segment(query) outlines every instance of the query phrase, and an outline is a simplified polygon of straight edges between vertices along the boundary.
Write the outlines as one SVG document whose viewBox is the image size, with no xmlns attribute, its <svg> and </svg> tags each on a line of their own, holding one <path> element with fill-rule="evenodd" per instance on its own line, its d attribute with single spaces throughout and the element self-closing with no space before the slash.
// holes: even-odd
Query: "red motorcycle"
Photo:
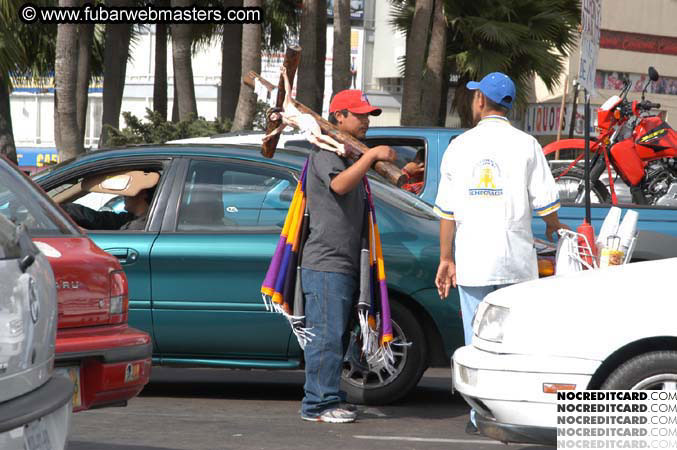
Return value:
<svg viewBox="0 0 677 450">
<path fill-rule="evenodd" d="M 641 101 L 628 101 L 627 96 L 632 84 L 626 79 L 621 93 L 610 98 L 598 109 L 597 114 L 599 134 L 596 140 L 590 143 L 591 161 L 590 180 L 592 201 L 602 203 L 611 202 L 617 205 L 617 200 L 612 169 L 629 186 L 633 202 L 640 205 L 677 206 L 677 132 L 658 116 L 649 112 L 661 106 L 644 99 L 650 81 L 658 81 L 659 75 L 653 67 L 648 68 L 649 79 L 642 92 Z M 558 151 L 573 150 L 577 156 L 568 167 L 560 167 L 553 170 L 553 175 L 560 186 L 560 194 L 565 197 L 568 191 L 576 196 L 568 199 L 582 204 L 584 198 L 584 171 L 578 164 L 584 156 L 584 139 L 567 139 L 554 142 L 544 147 L 545 155 Z M 606 169 L 608 176 L 609 190 L 600 179 Z M 567 187 L 575 188 L 569 191 Z"/>
</svg>

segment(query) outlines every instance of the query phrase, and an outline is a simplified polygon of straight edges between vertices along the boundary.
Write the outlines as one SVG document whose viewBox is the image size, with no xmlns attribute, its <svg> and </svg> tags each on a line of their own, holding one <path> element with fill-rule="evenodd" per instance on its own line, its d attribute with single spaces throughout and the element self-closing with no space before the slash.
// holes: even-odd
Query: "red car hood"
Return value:
<svg viewBox="0 0 677 450">
<path fill-rule="evenodd" d="M 88 237 L 81 237 L 47 238 L 37 237 L 32 240 L 47 257 L 52 267 L 56 280 L 58 299 L 58 329 L 109 324 L 110 322 L 110 272 L 122 269 L 117 259 L 100 249 Z"/>
</svg>

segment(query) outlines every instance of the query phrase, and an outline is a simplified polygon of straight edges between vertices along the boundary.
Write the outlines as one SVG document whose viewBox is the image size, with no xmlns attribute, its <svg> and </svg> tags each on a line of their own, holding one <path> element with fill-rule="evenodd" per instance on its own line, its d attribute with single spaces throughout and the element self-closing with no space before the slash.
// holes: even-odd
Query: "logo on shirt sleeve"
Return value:
<svg viewBox="0 0 677 450">
<path fill-rule="evenodd" d="M 469 196 L 503 196 L 503 191 L 502 187 L 501 172 L 499 167 L 492 159 L 483 159 L 474 166 L 472 178 L 473 187 L 469 188 Z"/>
</svg>

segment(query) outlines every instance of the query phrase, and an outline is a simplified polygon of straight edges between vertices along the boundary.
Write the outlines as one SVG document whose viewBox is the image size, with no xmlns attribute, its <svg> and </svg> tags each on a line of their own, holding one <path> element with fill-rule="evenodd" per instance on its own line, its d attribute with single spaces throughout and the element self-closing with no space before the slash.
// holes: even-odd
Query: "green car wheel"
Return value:
<svg viewBox="0 0 677 450">
<path fill-rule="evenodd" d="M 416 386 L 426 368 L 427 362 L 427 352 L 425 335 L 420 325 L 411 311 L 396 301 L 391 301 L 391 308 L 394 337 L 392 348 L 395 359 L 395 371 L 391 373 L 382 367 L 370 367 L 362 356 L 360 345 L 357 341 L 357 334 L 353 331 L 344 362 L 344 367 L 342 375 L 342 388 L 347 394 L 347 400 L 352 403 L 374 405 L 380 405 L 394 402 L 403 398 Z"/>
</svg>

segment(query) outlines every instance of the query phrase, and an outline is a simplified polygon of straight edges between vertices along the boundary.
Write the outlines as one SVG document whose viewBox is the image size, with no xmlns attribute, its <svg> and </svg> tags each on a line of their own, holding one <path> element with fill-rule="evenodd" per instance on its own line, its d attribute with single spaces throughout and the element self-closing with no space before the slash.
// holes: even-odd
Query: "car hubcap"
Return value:
<svg viewBox="0 0 677 450">
<path fill-rule="evenodd" d="M 677 390 L 677 374 L 666 373 L 652 376 L 648 378 L 642 380 L 636 384 L 630 389 L 635 390 Z"/>
<path fill-rule="evenodd" d="M 361 342 L 358 338 L 359 334 L 356 330 L 351 333 L 350 343 L 344 361 L 344 365 L 342 377 L 348 384 L 363 389 L 374 389 L 383 387 L 393 382 L 400 375 L 407 361 L 408 347 L 406 337 L 397 323 L 393 320 L 392 324 L 393 330 L 393 340 L 391 344 L 392 353 L 395 358 L 394 366 L 395 370 L 391 373 L 386 370 L 382 365 L 371 366 L 371 368 L 361 353 Z"/>
</svg>

